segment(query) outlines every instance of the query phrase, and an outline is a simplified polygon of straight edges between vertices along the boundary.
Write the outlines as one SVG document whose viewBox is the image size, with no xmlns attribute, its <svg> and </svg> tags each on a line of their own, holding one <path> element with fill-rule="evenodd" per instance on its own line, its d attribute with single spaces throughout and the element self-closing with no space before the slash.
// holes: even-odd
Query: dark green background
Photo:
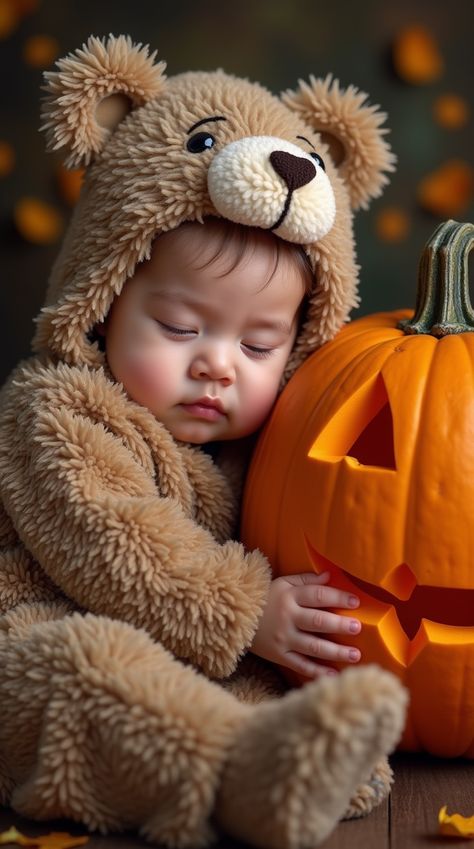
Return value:
<svg viewBox="0 0 474 849">
<path fill-rule="evenodd" d="M 0 182 L 0 382 L 19 358 L 27 353 L 33 329 L 32 318 L 41 306 L 47 276 L 58 247 L 39 247 L 22 241 L 12 226 L 12 208 L 19 197 L 31 194 L 60 206 L 53 179 L 56 158 L 45 154 L 43 137 L 38 133 L 41 72 L 27 67 L 20 56 L 24 41 L 30 35 L 47 34 L 58 38 L 62 55 L 79 46 L 92 33 L 99 35 L 129 33 L 134 40 L 151 44 L 167 62 L 169 75 L 185 70 L 223 67 L 226 71 L 258 80 L 276 93 L 313 73 L 321 77 L 331 71 L 346 86 L 351 83 L 370 94 L 371 102 L 380 104 L 389 114 L 390 139 L 398 159 L 397 172 L 383 196 L 355 218 L 361 277 L 362 306 L 357 314 L 412 305 L 419 251 L 440 220 L 418 209 L 415 190 L 420 179 L 448 159 L 461 158 L 473 164 L 473 80 L 474 0 L 370 2 L 261 0 L 234 2 L 207 0 L 201 2 L 144 0 L 122 2 L 44 0 L 36 13 L 24 19 L 19 29 L 0 45 L 0 68 L 3 84 L 0 90 L 0 138 L 13 144 L 17 154 L 16 170 Z M 390 48 L 401 27 L 417 22 L 428 28 L 437 40 L 445 62 L 445 72 L 441 80 L 426 86 L 410 86 L 398 80 L 391 69 Z M 467 99 L 471 107 L 471 123 L 457 132 L 444 129 L 433 123 L 432 104 L 438 95 L 452 91 Z M 376 215 L 386 205 L 401 206 L 411 218 L 409 236 L 399 244 L 382 243 L 375 232 Z M 462 215 L 463 220 L 474 220 L 474 204 Z"/>
</svg>

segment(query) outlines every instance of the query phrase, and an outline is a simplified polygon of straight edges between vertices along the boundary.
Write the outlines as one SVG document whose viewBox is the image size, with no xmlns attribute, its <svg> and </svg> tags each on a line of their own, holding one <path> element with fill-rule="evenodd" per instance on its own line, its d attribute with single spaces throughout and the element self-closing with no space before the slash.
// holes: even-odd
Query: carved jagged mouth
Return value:
<svg viewBox="0 0 474 849">
<path fill-rule="evenodd" d="M 330 570 L 333 576 L 341 575 L 352 585 L 356 593 L 366 595 L 371 599 L 394 608 L 401 626 L 410 641 L 415 638 L 423 619 L 450 626 L 469 627 L 474 626 L 474 590 L 445 587 L 423 586 L 415 582 L 408 598 L 402 599 L 381 587 L 365 581 L 344 570 L 322 556 L 307 542 L 316 571 Z M 399 569 L 410 571 L 404 563 Z"/>
</svg>

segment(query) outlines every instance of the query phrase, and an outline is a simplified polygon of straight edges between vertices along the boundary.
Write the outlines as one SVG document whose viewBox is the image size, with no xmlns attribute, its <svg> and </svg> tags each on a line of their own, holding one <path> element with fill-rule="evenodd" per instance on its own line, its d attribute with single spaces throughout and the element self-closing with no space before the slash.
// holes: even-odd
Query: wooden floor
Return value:
<svg viewBox="0 0 474 849">
<path fill-rule="evenodd" d="M 447 805 L 449 813 L 457 812 L 467 816 L 474 815 L 474 762 L 440 760 L 423 756 L 407 755 L 396 755 L 392 760 L 396 778 L 390 798 L 365 819 L 341 823 L 327 840 L 321 845 L 321 849 L 432 849 L 464 843 L 455 839 L 443 837 L 438 834 L 438 811 L 443 805 Z M 69 831 L 73 834 L 84 834 L 85 830 L 69 822 L 37 823 L 26 820 L 9 810 L 0 809 L 0 831 L 4 831 L 12 825 L 29 836 L 33 836 L 51 831 Z M 150 849 L 150 845 L 135 835 L 130 833 L 121 835 L 100 836 L 95 834 L 91 837 L 86 849 Z M 244 849 L 244 845 L 223 837 L 213 849 Z M 464 841 L 465 846 L 472 846 L 474 842 Z"/>
</svg>

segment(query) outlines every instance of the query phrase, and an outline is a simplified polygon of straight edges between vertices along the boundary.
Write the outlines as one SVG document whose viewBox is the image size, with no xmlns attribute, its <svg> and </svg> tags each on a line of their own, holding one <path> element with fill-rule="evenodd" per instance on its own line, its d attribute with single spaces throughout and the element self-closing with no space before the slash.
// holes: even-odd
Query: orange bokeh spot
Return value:
<svg viewBox="0 0 474 849">
<path fill-rule="evenodd" d="M 462 128 L 467 122 L 469 118 L 469 107 L 465 99 L 455 94 L 445 94 L 440 96 L 434 101 L 433 112 L 435 120 L 439 125 L 448 129 L 455 129 Z"/>
<path fill-rule="evenodd" d="M 25 16 L 31 14 L 36 11 L 39 5 L 39 0 L 9 0 L 21 16 Z"/>
<path fill-rule="evenodd" d="M 76 169 L 70 170 L 65 168 L 61 163 L 58 168 L 56 176 L 60 194 L 63 200 L 70 206 L 74 206 L 79 197 L 83 181 L 85 169 Z"/>
<path fill-rule="evenodd" d="M 53 64 L 60 51 L 60 47 L 58 42 L 55 38 L 45 35 L 37 35 L 29 38 L 25 41 L 23 48 L 23 57 L 26 63 L 37 68 L 46 68 Z"/>
<path fill-rule="evenodd" d="M 402 30 L 397 37 L 393 46 L 393 62 L 396 73 L 403 81 L 415 85 L 429 83 L 438 79 L 444 71 L 444 63 L 435 40 L 427 29 L 418 25 L 413 25 Z"/>
<path fill-rule="evenodd" d="M 452 160 L 443 164 L 437 169 L 426 176 L 419 184 L 417 195 L 420 205 L 426 210 L 440 217 L 454 217 L 463 213 L 468 206 L 474 194 L 474 169 L 467 163 L 461 160 Z"/>
<path fill-rule="evenodd" d="M 59 211 L 52 206 L 38 199 L 30 197 L 23 197 L 16 205 L 14 211 L 14 220 L 18 231 L 25 240 L 37 244 L 52 244 L 58 240 L 63 230 L 63 219 Z"/>
<path fill-rule="evenodd" d="M 12 0 L 0 0 L 0 39 L 6 39 L 14 32 L 19 22 L 20 16 Z"/>
<path fill-rule="evenodd" d="M 405 239 L 408 235 L 410 224 L 409 218 L 405 211 L 397 207 L 387 207 L 379 212 L 376 219 L 376 232 L 380 239 L 386 242 L 391 242 L 396 243 Z"/>
<path fill-rule="evenodd" d="M 0 178 L 9 175 L 15 166 L 15 154 L 12 146 L 8 142 L 0 141 Z"/>
</svg>

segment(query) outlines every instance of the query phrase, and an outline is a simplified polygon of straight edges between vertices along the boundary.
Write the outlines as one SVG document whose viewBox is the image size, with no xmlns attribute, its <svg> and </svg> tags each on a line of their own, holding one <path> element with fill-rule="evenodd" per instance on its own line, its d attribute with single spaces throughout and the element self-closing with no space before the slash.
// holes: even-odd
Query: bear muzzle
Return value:
<svg viewBox="0 0 474 849">
<path fill-rule="evenodd" d="M 299 147 L 280 138 L 267 136 L 254 136 L 240 139 L 230 143 L 215 155 L 208 172 L 208 189 L 211 200 L 219 214 L 235 222 L 272 230 L 283 239 L 300 244 L 312 243 L 327 234 L 333 225 L 335 216 L 335 200 L 330 181 L 324 169 Z"/>
</svg>

